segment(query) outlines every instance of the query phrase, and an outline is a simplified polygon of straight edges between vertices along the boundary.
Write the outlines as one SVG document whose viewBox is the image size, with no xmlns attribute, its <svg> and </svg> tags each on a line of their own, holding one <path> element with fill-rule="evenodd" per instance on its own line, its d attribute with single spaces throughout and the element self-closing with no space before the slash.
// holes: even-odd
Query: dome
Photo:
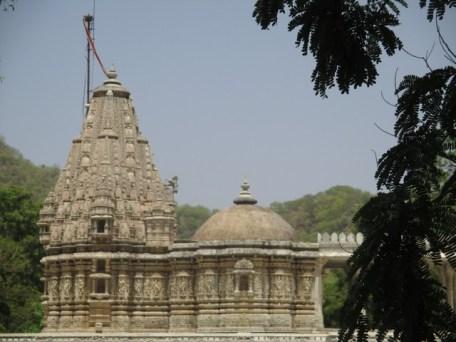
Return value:
<svg viewBox="0 0 456 342">
<path fill-rule="evenodd" d="M 234 201 L 235 205 L 231 207 L 218 212 L 209 218 L 194 234 L 192 239 L 196 241 L 229 240 L 265 240 L 288 241 L 293 240 L 295 233 L 293 228 L 279 215 L 274 212 L 269 208 L 265 208 L 255 205 L 257 202 L 248 191 L 249 186 L 245 181 L 242 186 L 242 190 L 239 196 Z"/>
</svg>

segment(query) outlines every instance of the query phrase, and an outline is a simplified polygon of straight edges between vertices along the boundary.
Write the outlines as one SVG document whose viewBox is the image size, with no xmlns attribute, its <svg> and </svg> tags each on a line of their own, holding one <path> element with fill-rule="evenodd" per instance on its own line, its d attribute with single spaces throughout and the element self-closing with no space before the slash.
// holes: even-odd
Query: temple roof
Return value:
<svg viewBox="0 0 456 342">
<path fill-rule="evenodd" d="M 60 175 L 54 190 L 49 195 L 41 212 L 39 224 L 50 226 L 50 244 L 78 242 L 87 241 L 90 222 L 95 217 L 101 217 L 111 221 L 114 238 L 137 243 L 144 242 L 145 229 L 144 220 L 152 216 L 174 216 L 175 203 L 172 186 L 162 182 L 154 163 L 148 142 L 141 134 L 130 93 L 117 78 L 117 72 L 110 70 L 106 81 L 94 90 L 83 125 L 80 136 L 74 139 L 65 166 Z"/>
<path fill-rule="evenodd" d="M 192 238 L 194 241 L 203 241 L 222 240 L 226 241 L 245 240 L 267 240 L 288 241 L 294 239 L 295 231 L 282 217 L 268 208 L 265 208 L 255 205 L 258 201 L 250 194 L 248 182 L 244 181 L 239 196 L 233 201 L 235 205 L 231 207 L 218 212 L 209 218 L 195 233 Z"/>
</svg>

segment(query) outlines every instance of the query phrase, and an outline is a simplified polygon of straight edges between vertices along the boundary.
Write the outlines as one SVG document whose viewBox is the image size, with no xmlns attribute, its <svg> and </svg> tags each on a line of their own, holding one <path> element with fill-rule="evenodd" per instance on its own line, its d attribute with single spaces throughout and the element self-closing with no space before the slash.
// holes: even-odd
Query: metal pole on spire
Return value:
<svg viewBox="0 0 456 342">
<path fill-rule="evenodd" d="M 89 38 L 87 38 L 87 46 L 86 67 L 86 101 L 88 104 L 90 100 L 91 80 L 91 55 L 92 49 L 91 44 Z M 87 31 L 91 33 L 93 36 L 93 28 L 94 18 L 92 15 L 88 14 L 83 17 L 84 24 L 87 29 Z M 88 109 L 88 105 L 86 109 L 86 115 L 88 110 Z"/>
</svg>

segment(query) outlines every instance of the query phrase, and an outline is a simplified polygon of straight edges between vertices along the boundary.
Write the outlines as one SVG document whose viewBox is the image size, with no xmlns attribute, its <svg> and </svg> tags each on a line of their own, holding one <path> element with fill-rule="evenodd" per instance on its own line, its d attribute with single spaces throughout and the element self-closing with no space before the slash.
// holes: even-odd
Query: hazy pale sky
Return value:
<svg viewBox="0 0 456 342">
<path fill-rule="evenodd" d="M 251 17 L 254 1 L 240 0 L 221 1 L 205 0 L 183 1 L 130 1 L 96 0 L 96 46 L 105 64 L 116 66 L 121 81 L 132 93 L 142 132 L 150 141 L 156 163 L 163 179 L 178 175 L 180 184 L 178 203 L 200 204 L 214 208 L 229 206 L 245 176 L 260 204 L 295 199 L 305 194 L 319 192 L 338 184 L 350 185 L 364 190 L 375 191 L 375 160 L 372 149 L 380 156 L 395 140 L 374 127 L 374 122 L 390 131 L 394 122 L 394 110 L 381 99 L 380 91 L 393 101 L 394 74 L 397 67 L 399 77 L 405 74 L 426 72 L 423 63 L 402 53 L 385 60 L 379 68 L 380 76 L 376 86 L 354 90 L 348 95 L 340 95 L 336 90 L 330 91 L 328 100 L 315 96 L 310 79 L 314 64 L 312 56 L 303 57 L 294 45 L 295 33 L 286 32 L 287 16 L 280 17 L 279 25 L 268 31 L 262 31 Z M 81 17 L 92 10 L 93 1 L 36 1 L 16 0 L 16 11 L 0 12 L 0 74 L 3 78 L 0 88 L 0 134 L 34 163 L 63 165 L 72 140 L 81 130 L 83 91 L 85 68 L 85 39 Z M 402 10 L 400 34 L 408 50 L 421 56 L 436 42 L 430 63 L 436 67 L 445 63 L 436 35 L 435 26 L 425 20 L 426 11 L 414 7 Z M 451 46 L 455 48 L 456 14 L 451 12 L 442 23 L 442 30 Z M 94 86 L 101 84 L 105 77 L 96 68 Z"/>
</svg>

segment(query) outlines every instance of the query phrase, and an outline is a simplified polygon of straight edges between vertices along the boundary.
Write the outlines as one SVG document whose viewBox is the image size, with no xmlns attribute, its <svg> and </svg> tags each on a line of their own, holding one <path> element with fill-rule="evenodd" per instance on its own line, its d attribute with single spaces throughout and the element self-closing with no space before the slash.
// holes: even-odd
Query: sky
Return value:
<svg viewBox="0 0 456 342">
<path fill-rule="evenodd" d="M 333 185 L 348 185 L 375 193 L 375 153 L 380 157 L 394 142 L 394 138 L 380 131 L 374 123 L 391 132 L 394 122 L 394 109 L 382 100 L 381 92 L 392 102 L 396 69 L 399 79 L 405 74 L 426 72 L 423 62 L 401 52 L 390 58 L 385 57 L 378 69 L 380 75 L 375 86 L 353 90 L 347 96 L 331 90 L 327 99 L 316 96 L 310 78 L 314 65 L 312 56 L 303 57 L 295 44 L 296 33 L 287 31 L 287 17 L 282 15 L 277 26 L 265 31 L 261 30 L 252 17 L 254 0 L 136 1 L 95 0 L 95 34 L 97 50 L 106 66 L 115 65 L 121 81 L 132 93 L 141 131 L 148 138 L 162 179 L 179 176 L 178 204 L 200 204 L 212 208 L 222 208 L 230 205 L 245 177 L 251 185 L 251 190 L 261 205 L 268 206 L 271 202 L 293 200 L 306 194 L 324 191 Z M 85 71 L 85 39 L 82 23 L 83 15 L 93 11 L 93 0 L 78 1 L 16 0 L 15 11 L 0 11 L 0 117 L 0 135 L 28 159 L 38 164 L 63 166 L 73 138 L 80 132 L 83 118 L 83 95 Z M 426 21 L 426 13 L 410 1 L 412 7 L 403 10 L 400 26 L 397 30 L 407 49 L 417 55 L 423 55 L 436 43 L 429 62 L 434 68 L 446 64 L 438 42 L 434 24 Z M 440 26 L 450 46 L 455 47 L 456 17 L 454 9 Z M 96 65 L 93 87 L 102 84 L 104 77 Z"/>
</svg>

